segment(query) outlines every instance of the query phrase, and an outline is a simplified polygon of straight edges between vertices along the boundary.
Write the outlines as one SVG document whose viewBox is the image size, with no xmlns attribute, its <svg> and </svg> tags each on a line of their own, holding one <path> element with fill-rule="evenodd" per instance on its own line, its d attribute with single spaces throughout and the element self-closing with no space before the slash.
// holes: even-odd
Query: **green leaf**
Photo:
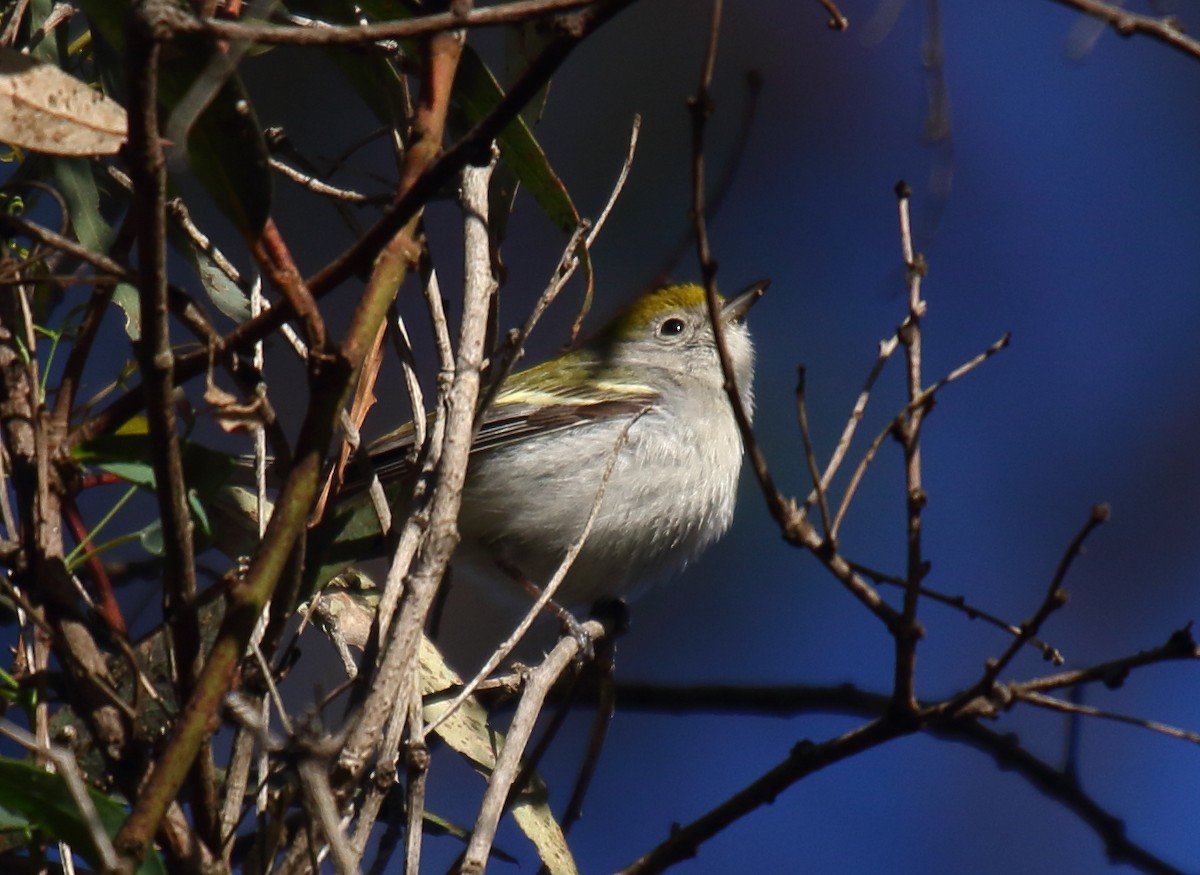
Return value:
<svg viewBox="0 0 1200 875">
<path fill-rule="evenodd" d="M 239 325 L 249 320 L 251 313 L 249 293 L 223 271 L 209 253 L 189 241 L 175 241 L 185 254 L 193 261 L 202 284 L 214 306 L 223 314 Z"/>
<path fill-rule="evenodd" d="M 62 776 L 44 771 L 23 760 L 0 758 L 0 828 L 8 831 L 21 830 L 30 835 L 36 831 L 66 842 L 93 867 L 100 869 L 103 863 L 86 822 Z M 128 815 L 125 806 L 89 787 L 88 793 L 105 832 L 114 838 Z M 138 871 L 138 875 L 166 875 L 166 869 L 155 849 L 150 849 Z"/>
<path fill-rule="evenodd" d="M 569 234 L 574 232 L 581 219 L 564 184 L 551 167 L 547 157 L 523 118 L 517 117 L 499 134 L 498 143 L 502 158 L 522 185 L 526 187 L 547 217 L 561 230 Z M 468 46 L 463 51 L 454 85 L 455 101 L 471 124 L 477 123 L 490 113 L 503 97 L 503 91 L 491 72 L 475 52 Z"/>
<path fill-rule="evenodd" d="M 518 117 L 501 132 L 498 143 L 502 158 L 521 185 L 525 186 L 551 221 L 567 234 L 573 233 L 581 219 L 564 185 L 552 168 L 547 157 L 524 120 Z M 402 83 L 394 68 L 386 59 L 330 50 L 330 54 L 367 105 L 383 124 L 394 125 L 404 111 Z M 491 112 L 504 96 L 504 91 L 475 51 L 468 45 L 463 52 L 455 78 L 452 97 L 455 108 L 469 126 L 475 124 Z M 341 0 L 292 0 L 288 8 L 335 23 L 352 23 L 357 21 L 352 7 Z M 366 0 L 356 5 L 377 21 L 400 20 L 412 17 L 411 11 L 394 0 Z M 416 41 L 402 41 L 407 48 L 416 47 Z"/>
<path fill-rule="evenodd" d="M 141 331 L 140 297 L 137 290 L 132 284 L 125 282 L 118 282 L 114 289 L 113 301 L 125 316 L 125 332 L 132 341 L 140 341 Z"/>
<path fill-rule="evenodd" d="M 341 46 L 328 46 L 321 49 L 336 66 L 378 121 L 387 127 L 403 129 L 406 109 L 404 85 L 399 74 L 391 62 L 380 53 Z M 290 11 L 334 24 L 356 24 L 358 19 L 354 5 L 343 0 L 292 0 L 287 5 Z"/>
<path fill-rule="evenodd" d="M 188 128 L 186 149 L 192 171 L 215 202 L 244 233 L 257 238 L 270 211 L 271 191 L 265 140 L 248 95 L 236 73 L 224 71 L 229 60 L 210 41 L 198 36 L 179 35 L 163 50 L 159 81 L 159 96 L 169 113 L 194 96 L 188 93 L 198 80 L 213 90 L 204 108 Z M 108 46 L 95 54 L 98 65 L 105 66 L 113 59 L 125 57 L 125 26 L 132 13 L 130 0 L 81 0 L 81 4 L 93 27 L 93 36 Z M 101 77 L 107 81 L 124 79 L 120 70 L 104 69 Z"/>
<path fill-rule="evenodd" d="M 164 552 L 164 541 L 161 520 L 155 520 L 137 533 L 140 545 L 147 553 L 153 556 L 162 556 Z"/>
<path fill-rule="evenodd" d="M 155 489 L 155 478 L 151 461 L 150 436 L 145 433 L 129 433 L 102 436 L 79 445 L 72 454 L 77 461 L 94 465 L 131 483 L 149 489 Z M 226 483 L 238 463 L 233 457 L 193 442 L 183 441 L 182 456 L 185 479 L 189 487 L 202 497 L 212 495 Z"/>
</svg>

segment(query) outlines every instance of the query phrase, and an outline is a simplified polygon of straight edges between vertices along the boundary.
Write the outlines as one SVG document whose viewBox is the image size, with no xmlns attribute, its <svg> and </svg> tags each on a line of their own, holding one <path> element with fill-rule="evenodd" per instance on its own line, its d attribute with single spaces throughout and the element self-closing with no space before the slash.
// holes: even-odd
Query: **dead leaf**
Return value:
<svg viewBox="0 0 1200 875">
<path fill-rule="evenodd" d="M 37 61 L 12 49 L 0 47 L 0 142 L 44 153 L 79 156 L 115 154 L 126 140 L 127 114 L 121 105 L 53 65 Z"/>
</svg>

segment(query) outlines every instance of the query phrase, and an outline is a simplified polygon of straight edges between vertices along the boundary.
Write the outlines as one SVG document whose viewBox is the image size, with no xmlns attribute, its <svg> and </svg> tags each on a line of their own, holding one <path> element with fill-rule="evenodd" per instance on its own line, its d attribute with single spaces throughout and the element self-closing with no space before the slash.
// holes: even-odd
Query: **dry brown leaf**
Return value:
<svg viewBox="0 0 1200 875">
<path fill-rule="evenodd" d="M 78 156 L 114 154 L 126 140 L 127 122 L 125 110 L 121 105 L 53 65 L 37 61 L 12 49 L 0 47 L 0 142 L 43 153 Z"/>
</svg>

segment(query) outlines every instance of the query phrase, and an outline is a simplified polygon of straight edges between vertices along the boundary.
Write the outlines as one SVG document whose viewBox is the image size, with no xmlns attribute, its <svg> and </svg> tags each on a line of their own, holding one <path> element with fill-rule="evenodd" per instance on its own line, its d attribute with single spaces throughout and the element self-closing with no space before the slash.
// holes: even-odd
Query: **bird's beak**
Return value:
<svg viewBox="0 0 1200 875">
<path fill-rule="evenodd" d="M 731 299 L 726 301 L 721 311 L 722 315 L 730 322 L 743 319 L 752 306 L 756 303 L 770 283 L 770 279 L 764 279 L 751 284 L 747 289 Z"/>
</svg>

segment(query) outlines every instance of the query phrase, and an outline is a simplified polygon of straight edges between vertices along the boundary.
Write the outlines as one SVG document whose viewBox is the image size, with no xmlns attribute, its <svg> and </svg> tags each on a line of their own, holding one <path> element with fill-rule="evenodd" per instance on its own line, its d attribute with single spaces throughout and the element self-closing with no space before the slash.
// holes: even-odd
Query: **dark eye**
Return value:
<svg viewBox="0 0 1200 875">
<path fill-rule="evenodd" d="M 659 328 L 659 334 L 663 337 L 672 337 L 681 334 L 685 328 L 685 324 L 683 320 L 676 318 L 671 318 L 664 321 Z"/>
</svg>

